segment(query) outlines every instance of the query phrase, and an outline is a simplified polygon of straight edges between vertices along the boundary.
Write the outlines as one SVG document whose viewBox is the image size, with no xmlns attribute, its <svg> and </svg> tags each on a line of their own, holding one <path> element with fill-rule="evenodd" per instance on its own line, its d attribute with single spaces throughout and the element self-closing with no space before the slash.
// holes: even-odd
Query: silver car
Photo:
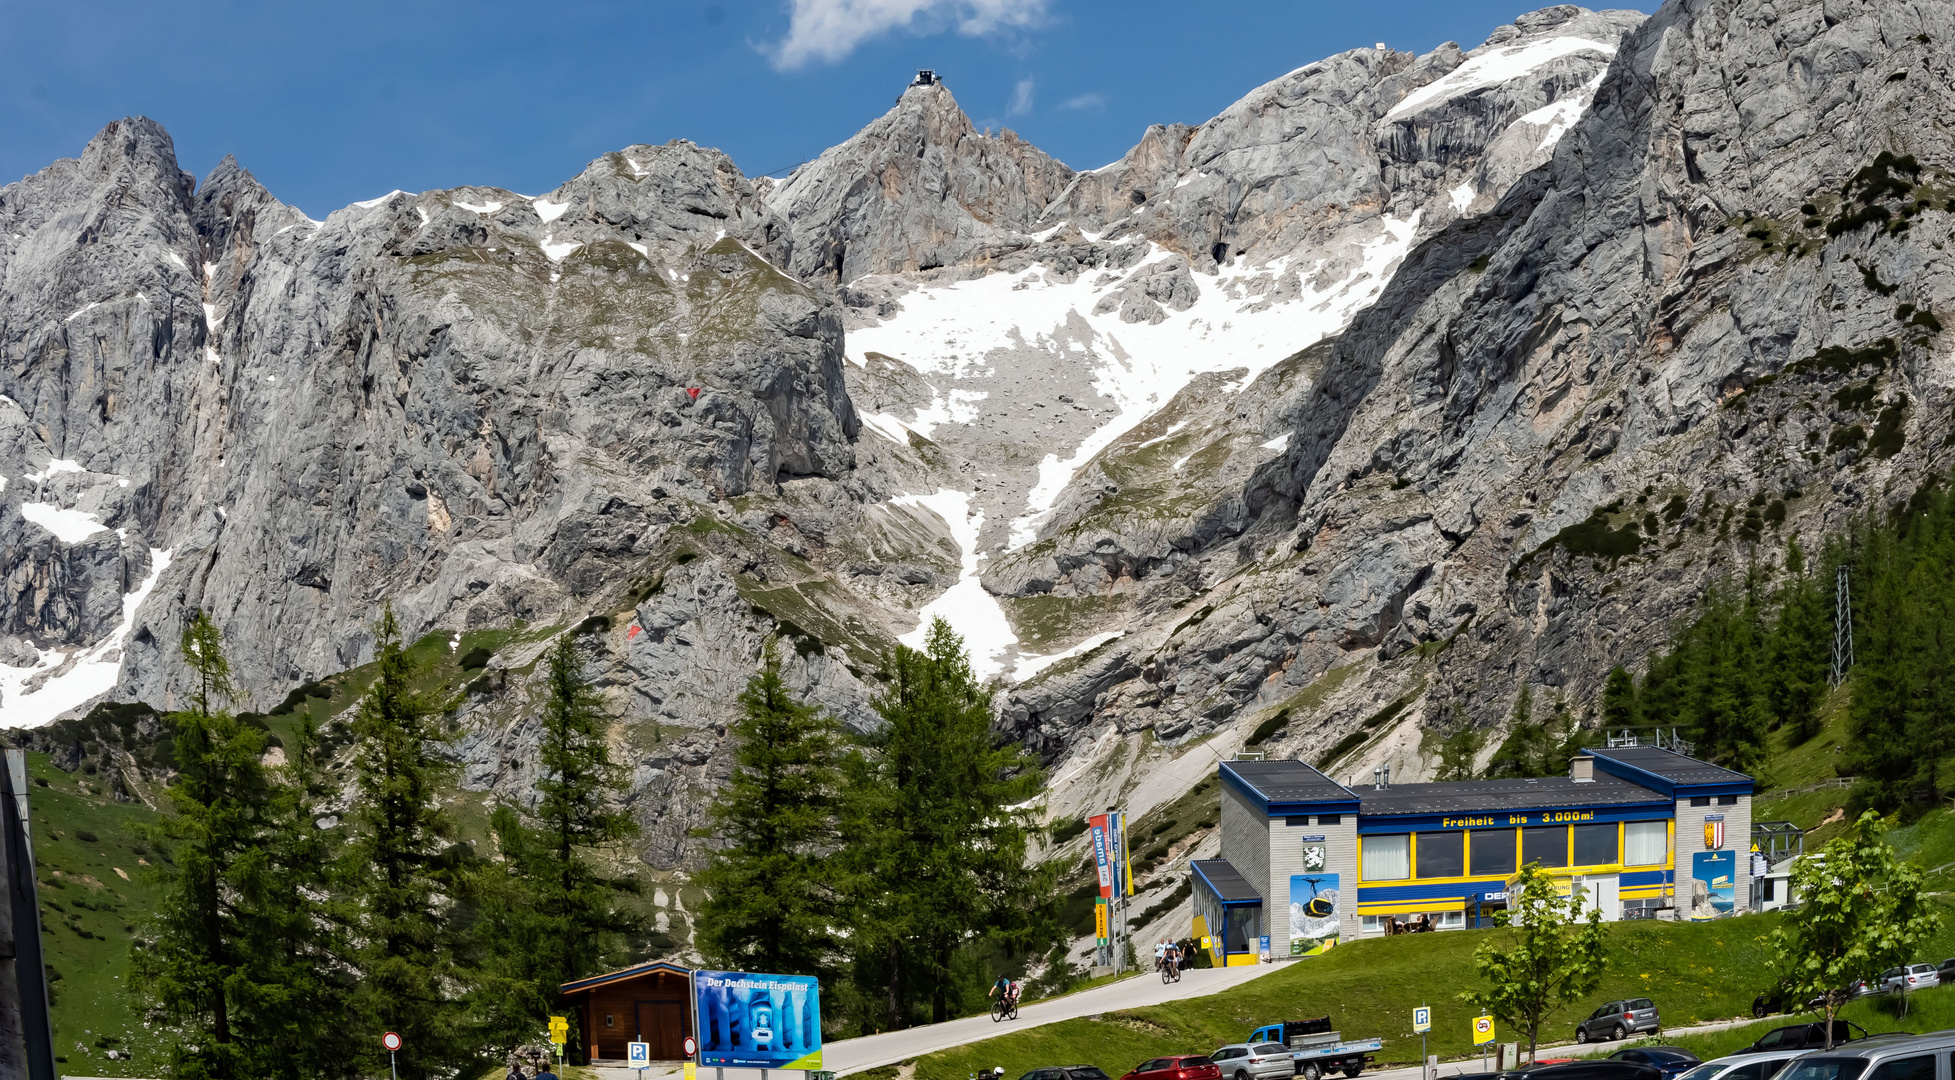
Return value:
<svg viewBox="0 0 1955 1080">
<path fill-rule="evenodd" d="M 1680 1075 L 1676 1080 L 1769 1080 L 1788 1061 L 1806 1052 L 1802 1050 L 1790 1051 L 1744 1052 L 1719 1058 L 1703 1063 Z"/>
<path fill-rule="evenodd" d="M 1955 1031 L 1920 1036 L 1889 1035 L 1864 1038 L 1830 1049 L 1811 1050 L 1784 1065 L 1774 1080 L 1936 1080 L 1938 1059 L 1955 1046 Z"/>
<path fill-rule="evenodd" d="M 1909 992 L 1940 986 L 1939 974 L 1935 965 L 1924 963 L 1914 963 L 1899 967 L 1890 968 L 1882 973 L 1878 981 L 1879 990 L 1886 993 Z"/>
<path fill-rule="evenodd" d="M 1577 1043 L 1620 1040 L 1632 1034 L 1655 1034 L 1660 1028 L 1659 1012 L 1653 1001 L 1647 997 L 1607 1002 L 1578 1024 L 1575 1034 Z"/>
<path fill-rule="evenodd" d="M 1291 1051 L 1280 1043 L 1232 1044 L 1218 1048 L 1209 1056 L 1220 1069 L 1223 1080 L 1286 1080 L 1296 1074 L 1295 1061 Z"/>
</svg>

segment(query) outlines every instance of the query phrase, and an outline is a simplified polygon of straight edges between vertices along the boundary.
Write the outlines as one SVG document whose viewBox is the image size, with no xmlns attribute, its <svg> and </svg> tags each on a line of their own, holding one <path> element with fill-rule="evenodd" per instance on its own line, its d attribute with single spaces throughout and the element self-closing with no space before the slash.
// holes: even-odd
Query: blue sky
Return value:
<svg viewBox="0 0 1955 1080">
<path fill-rule="evenodd" d="M 686 138 L 727 151 L 747 174 L 781 173 L 849 135 L 888 108 L 917 67 L 937 68 L 977 125 L 1008 126 L 1068 164 L 1089 169 L 1121 156 L 1150 122 L 1202 122 L 1259 83 L 1329 54 L 1378 42 L 1422 52 L 1450 39 L 1469 47 L 1535 3 L 1453 0 L 1330 3 L 1323 0 L 713 0 L 624 3 L 602 0 L 539 3 L 337 0 L 333 3 L 120 0 L 0 0 L 0 183 L 73 155 L 110 119 L 148 114 L 171 130 L 182 166 L 200 177 L 231 152 L 279 197 L 315 216 L 398 187 L 410 191 L 480 182 L 534 195 L 577 173 L 590 158 L 626 145 Z"/>
</svg>

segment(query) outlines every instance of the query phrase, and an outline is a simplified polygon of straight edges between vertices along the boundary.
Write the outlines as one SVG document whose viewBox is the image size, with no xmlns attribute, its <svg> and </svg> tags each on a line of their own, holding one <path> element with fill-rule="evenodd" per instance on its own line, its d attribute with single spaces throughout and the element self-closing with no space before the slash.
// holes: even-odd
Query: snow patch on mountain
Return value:
<svg viewBox="0 0 1955 1080">
<path fill-rule="evenodd" d="M 0 666 L 0 727 L 23 728 L 44 726 L 69 711 L 79 709 L 112 692 L 120 676 L 124 645 L 134 629 L 137 613 L 171 563 L 172 550 L 150 548 L 150 572 L 134 591 L 123 596 L 123 616 L 116 629 L 92 646 L 77 650 L 38 650 L 38 661 L 25 667 Z"/>
<path fill-rule="evenodd" d="M 1445 76 L 1410 93 L 1385 115 L 1384 120 L 1392 120 L 1481 89 L 1517 79 L 1550 62 L 1579 52 L 1590 51 L 1613 57 L 1617 51 L 1615 45 L 1579 37 L 1566 36 L 1546 38 L 1518 45 L 1492 48 L 1471 57 Z"/>
<path fill-rule="evenodd" d="M 903 644 L 921 650 L 933 619 L 941 615 L 964 640 L 975 675 L 987 679 L 1003 670 L 1003 658 L 1019 641 L 997 599 L 984 589 L 980 581 L 981 565 L 987 557 L 979 548 L 979 535 L 983 525 L 984 511 L 970 509 L 971 493 L 941 488 L 929 496 L 905 495 L 892 500 L 893 504 L 929 509 L 943 519 L 960 549 L 960 577 L 955 584 L 920 611 L 917 629 L 897 639 Z"/>
</svg>

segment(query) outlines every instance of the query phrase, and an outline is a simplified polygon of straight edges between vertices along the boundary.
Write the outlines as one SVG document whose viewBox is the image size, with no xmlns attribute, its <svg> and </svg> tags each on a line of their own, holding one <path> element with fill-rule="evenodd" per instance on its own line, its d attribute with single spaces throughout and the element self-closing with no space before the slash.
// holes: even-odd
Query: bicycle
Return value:
<svg viewBox="0 0 1955 1080">
<path fill-rule="evenodd" d="M 1018 1002 L 1016 997 L 1006 997 L 995 1001 L 990 1012 L 994 1023 L 1017 1018 L 1018 1014 Z"/>
<path fill-rule="evenodd" d="M 1161 976 L 1164 984 L 1180 982 L 1181 974 L 1181 968 L 1178 962 L 1171 959 L 1162 965 Z"/>
</svg>

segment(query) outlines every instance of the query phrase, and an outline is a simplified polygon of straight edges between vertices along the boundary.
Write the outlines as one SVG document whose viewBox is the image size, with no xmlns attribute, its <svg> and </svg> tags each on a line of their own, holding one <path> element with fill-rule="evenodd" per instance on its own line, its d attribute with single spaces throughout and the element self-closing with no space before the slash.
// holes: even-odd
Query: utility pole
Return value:
<svg viewBox="0 0 1955 1080">
<path fill-rule="evenodd" d="M 1849 567 L 1843 564 L 1838 567 L 1836 581 L 1836 603 L 1835 628 L 1830 676 L 1831 685 L 1837 686 L 1841 684 L 1854 661 L 1853 652 L 1850 598 Z"/>
</svg>

